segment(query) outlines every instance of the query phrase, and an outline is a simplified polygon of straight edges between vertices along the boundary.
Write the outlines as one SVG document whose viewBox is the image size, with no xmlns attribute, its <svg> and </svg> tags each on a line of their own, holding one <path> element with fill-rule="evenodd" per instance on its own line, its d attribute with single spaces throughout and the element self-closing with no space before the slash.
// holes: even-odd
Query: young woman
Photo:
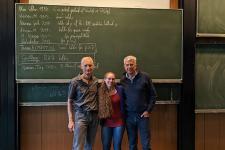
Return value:
<svg viewBox="0 0 225 150">
<path fill-rule="evenodd" d="M 113 144 L 114 150 L 121 150 L 121 144 L 125 127 L 124 124 L 122 109 L 123 103 L 123 91 L 122 86 L 117 85 L 115 82 L 115 74 L 111 72 L 107 72 L 104 77 L 104 81 L 102 82 L 100 87 L 99 90 L 99 116 L 101 124 L 101 137 L 103 148 L 103 150 L 110 150 L 111 144 L 113 140 Z"/>
</svg>

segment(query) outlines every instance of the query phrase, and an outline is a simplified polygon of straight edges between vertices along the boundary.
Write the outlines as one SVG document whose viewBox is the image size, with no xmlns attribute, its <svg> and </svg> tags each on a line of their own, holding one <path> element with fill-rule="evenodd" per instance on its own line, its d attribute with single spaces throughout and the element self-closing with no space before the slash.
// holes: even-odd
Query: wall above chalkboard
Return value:
<svg viewBox="0 0 225 150">
<path fill-rule="evenodd" d="M 223 0 L 197 0 L 197 36 L 202 37 L 225 37 L 225 16 L 224 18 L 225 11 L 224 7 L 225 5 L 225 1 Z"/>
<path fill-rule="evenodd" d="M 119 8 L 99 7 L 66 6 L 46 5 L 21 4 L 16 4 L 16 79 L 69 79 L 79 73 L 79 67 L 80 59 L 84 56 L 90 56 L 94 58 L 96 66 L 95 75 L 102 79 L 104 73 L 108 71 L 112 71 L 116 73 L 119 78 L 123 71 L 123 58 L 127 55 L 131 54 L 137 56 L 139 68 L 149 73 L 153 79 L 182 79 L 182 10 L 158 9 Z"/>
</svg>

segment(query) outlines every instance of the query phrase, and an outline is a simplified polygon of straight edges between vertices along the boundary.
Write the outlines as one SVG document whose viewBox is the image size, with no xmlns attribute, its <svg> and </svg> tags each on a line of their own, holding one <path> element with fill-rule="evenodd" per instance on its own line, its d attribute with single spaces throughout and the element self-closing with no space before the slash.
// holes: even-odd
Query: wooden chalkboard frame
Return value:
<svg viewBox="0 0 225 150">
<path fill-rule="evenodd" d="M 225 32 L 221 34 L 222 33 L 215 33 L 217 32 L 213 33 L 207 33 L 198 31 L 200 30 L 199 22 L 200 20 L 199 19 L 201 14 L 200 13 L 199 9 L 200 5 L 199 7 L 200 4 L 199 4 L 201 0 L 197 0 L 196 2 L 197 4 L 197 8 L 195 9 L 197 9 L 196 13 L 197 11 L 196 20 L 196 37 L 225 37 Z M 213 1 L 214 3 L 216 2 L 214 1 Z M 211 7 L 210 4 L 209 7 Z"/>
</svg>

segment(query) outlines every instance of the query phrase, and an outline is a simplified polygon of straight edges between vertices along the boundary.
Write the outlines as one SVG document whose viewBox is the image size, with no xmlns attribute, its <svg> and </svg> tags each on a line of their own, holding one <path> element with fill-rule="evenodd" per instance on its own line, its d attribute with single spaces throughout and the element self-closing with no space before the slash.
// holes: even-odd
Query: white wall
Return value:
<svg viewBox="0 0 225 150">
<path fill-rule="evenodd" d="M 29 3 L 37 4 L 41 4 L 58 5 L 66 5 L 85 6 L 90 6 L 107 7 L 113 7 L 138 8 L 152 8 L 169 9 L 170 7 L 170 0 L 29 0 Z"/>
</svg>

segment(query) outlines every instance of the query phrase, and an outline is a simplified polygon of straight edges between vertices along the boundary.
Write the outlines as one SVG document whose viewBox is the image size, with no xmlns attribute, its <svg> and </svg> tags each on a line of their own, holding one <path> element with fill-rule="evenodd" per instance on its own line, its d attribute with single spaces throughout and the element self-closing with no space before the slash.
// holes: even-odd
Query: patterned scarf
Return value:
<svg viewBox="0 0 225 150">
<path fill-rule="evenodd" d="M 105 119 L 111 117 L 111 116 L 113 112 L 112 104 L 111 101 L 107 87 L 105 83 L 103 82 L 102 82 L 100 87 L 98 91 L 98 95 L 99 105 L 98 115 L 99 119 Z"/>
</svg>

